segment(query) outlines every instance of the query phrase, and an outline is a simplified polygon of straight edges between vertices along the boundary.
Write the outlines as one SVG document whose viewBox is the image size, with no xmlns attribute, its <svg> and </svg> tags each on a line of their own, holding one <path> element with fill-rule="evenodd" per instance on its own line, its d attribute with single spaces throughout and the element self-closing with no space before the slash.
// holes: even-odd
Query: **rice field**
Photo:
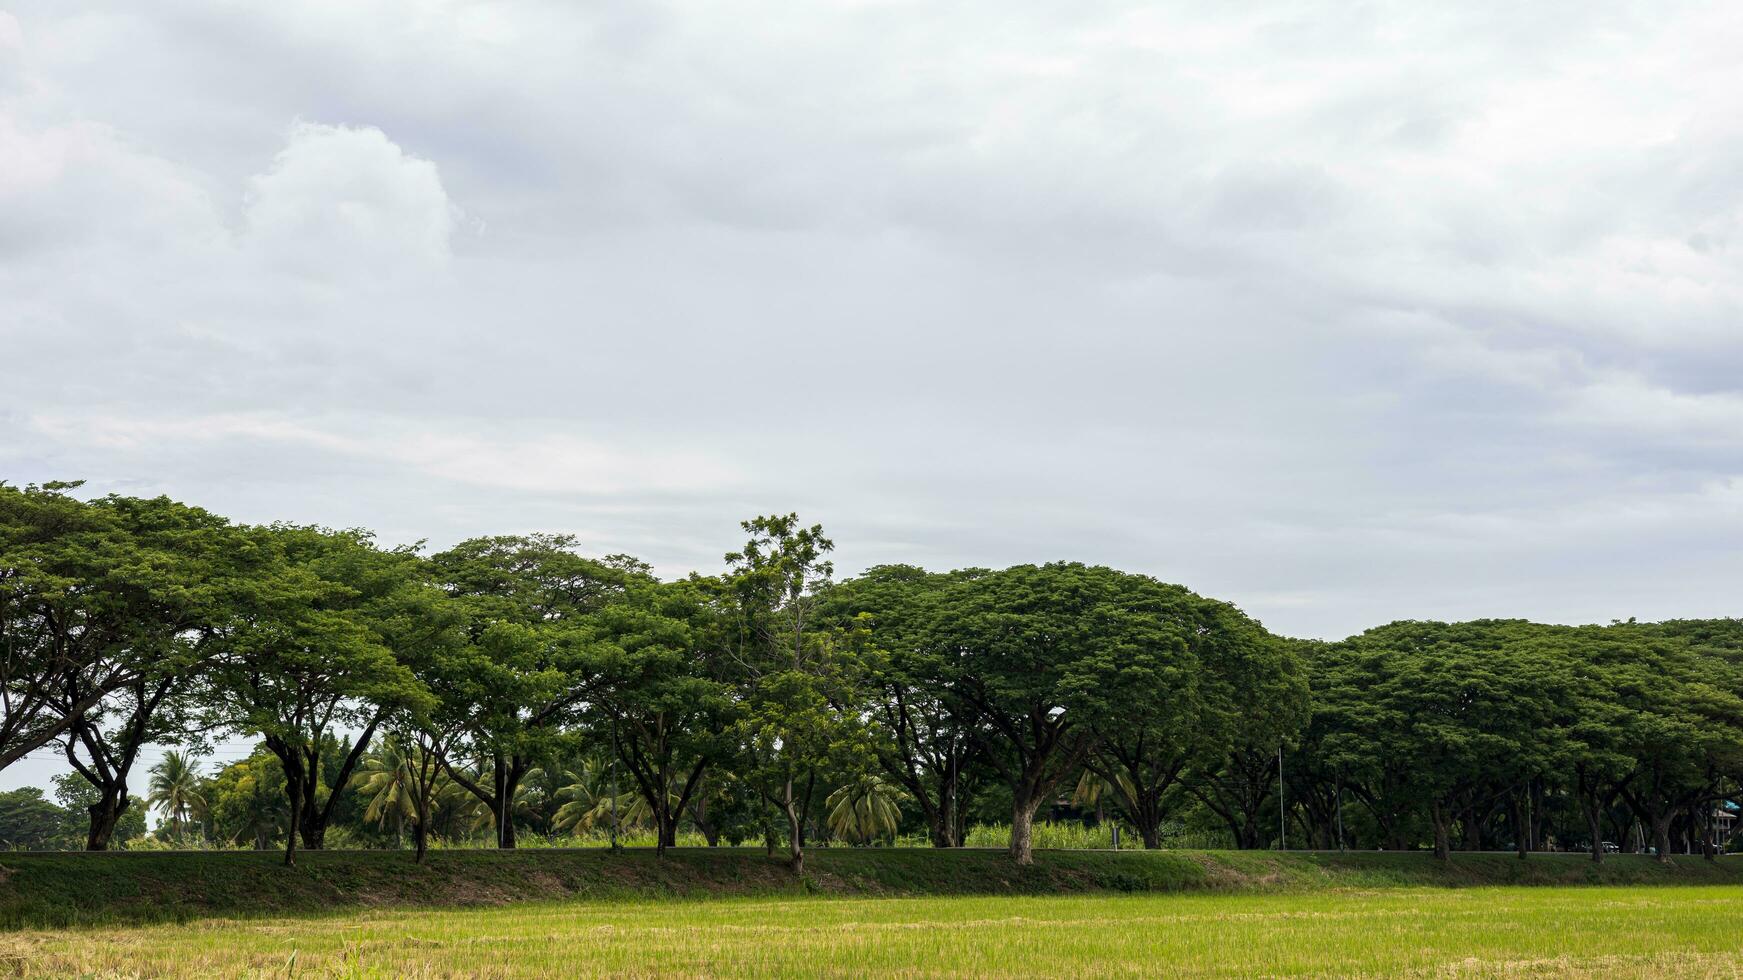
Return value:
<svg viewBox="0 0 1743 980">
<path fill-rule="evenodd" d="M 0 935 L 0 970 L 24 976 L 537 977 L 592 975 L 757 976 L 1089 976 L 1415 975 L 1420 976 L 1743 976 L 1743 886 L 1401 889 L 1304 893 L 1095 896 L 654 900 L 521 904 L 457 910 L 378 910 L 324 917 L 199 921 L 187 925 L 13 932 Z"/>
</svg>

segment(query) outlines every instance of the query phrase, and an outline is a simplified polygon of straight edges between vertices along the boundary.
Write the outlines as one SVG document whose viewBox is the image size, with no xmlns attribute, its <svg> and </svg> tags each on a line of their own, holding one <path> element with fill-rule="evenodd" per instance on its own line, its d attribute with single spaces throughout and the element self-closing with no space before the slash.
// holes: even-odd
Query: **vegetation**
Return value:
<svg viewBox="0 0 1743 980">
<path fill-rule="evenodd" d="M 760 848 L 679 847 L 660 854 L 652 848 L 616 851 L 598 847 L 584 849 L 432 849 L 420 865 L 390 851 L 309 851 L 289 870 L 270 852 L 128 852 L 96 857 L 82 853 L 1 855 L 0 927 L 12 929 L 137 924 L 276 915 L 349 916 L 360 908 L 481 906 L 558 900 L 831 896 L 902 897 L 985 895 L 1061 895 L 1103 892 L 1311 892 L 1434 887 L 1555 886 L 1686 886 L 1743 883 L 1743 868 L 1730 861 L 1661 864 L 1644 855 L 1623 856 L 1598 866 L 1568 853 L 1523 863 L 1502 854 L 1457 854 L 1443 863 L 1426 854 L 1199 851 L 1036 851 L 1032 865 L 1014 866 L 1003 848 L 965 849 L 828 847 L 809 850 L 805 876 L 792 876 L 784 854 L 769 856 Z"/>
<path fill-rule="evenodd" d="M 206 922 L 180 929 L 112 928 L 0 936 L 0 953 L 20 976 L 151 976 L 322 975 L 366 976 L 781 975 L 977 975 L 1071 976 L 1133 974 L 1247 976 L 1292 974 L 1389 976 L 1450 973 L 1485 975 L 1731 976 L 1743 965 L 1734 934 L 1735 888 L 1486 888 L 1249 894 L 950 897 L 821 900 L 807 897 L 707 902 L 586 901 L 461 911 L 379 910 L 341 920 L 301 918 Z"/>
<path fill-rule="evenodd" d="M 1568 627 L 1508 621 L 1390 623 L 1335 644 L 1278 638 L 1234 606 L 1146 576 L 1072 563 L 937 572 L 890 565 L 838 580 L 823 529 L 783 514 L 747 520 L 720 573 L 662 582 L 634 557 L 583 555 L 574 537 L 549 534 L 476 538 L 436 553 L 380 546 L 365 530 L 241 524 L 165 498 L 78 497 L 75 484 L 0 489 L 0 768 L 29 754 L 63 757 L 72 771 L 53 799 L 25 790 L 0 797 L 0 845 L 17 849 L 164 846 L 283 847 L 285 864 L 331 847 L 412 848 L 416 859 L 467 843 L 548 845 L 645 835 L 658 852 L 697 837 L 711 846 L 759 843 L 801 877 L 818 845 L 884 846 L 923 840 L 939 850 L 997 841 L 1021 867 L 1052 839 L 1196 847 L 1429 850 L 1444 861 L 1460 851 L 1586 851 L 1717 856 L 1729 843 L 1743 799 L 1743 622 L 1731 619 Z M 255 739 L 256 751 L 212 770 L 202 754 L 216 737 Z M 136 766 L 146 745 L 174 746 L 138 798 Z M 151 841 L 141 841 L 147 806 L 160 817 Z"/>
</svg>

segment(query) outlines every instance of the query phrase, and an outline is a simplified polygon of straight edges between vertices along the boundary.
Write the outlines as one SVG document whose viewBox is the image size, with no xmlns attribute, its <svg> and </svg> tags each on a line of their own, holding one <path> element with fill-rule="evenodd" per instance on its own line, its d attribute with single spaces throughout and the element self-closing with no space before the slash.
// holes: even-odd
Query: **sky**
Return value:
<svg viewBox="0 0 1743 980">
<path fill-rule="evenodd" d="M 841 574 L 890 561 L 944 568 L 1070 559 L 1144 572 L 1235 603 L 1281 634 L 1337 638 L 1399 618 L 1524 617 L 1561 623 L 1743 613 L 1743 6 L 1732 2 L 969 2 L 708 0 L 699 3 L 313 0 L 294 3 L 0 1 L 0 480 L 86 479 L 89 491 L 172 496 L 239 519 L 372 527 L 389 543 L 544 530 L 574 532 L 590 551 L 636 553 L 667 575 L 718 570 L 745 517 L 793 510 L 828 529 Z"/>
</svg>

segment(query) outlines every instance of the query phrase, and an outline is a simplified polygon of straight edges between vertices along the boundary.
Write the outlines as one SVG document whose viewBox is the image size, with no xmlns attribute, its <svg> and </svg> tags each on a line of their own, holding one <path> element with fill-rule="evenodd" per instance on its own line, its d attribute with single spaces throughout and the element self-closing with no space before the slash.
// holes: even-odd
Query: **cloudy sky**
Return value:
<svg viewBox="0 0 1743 980">
<path fill-rule="evenodd" d="M 718 568 L 743 516 L 795 509 L 832 531 L 843 571 L 894 560 L 944 567 L 1073 558 L 1142 571 L 1236 602 L 1282 633 L 1335 637 L 1395 618 L 1502 616 L 1578 621 L 1743 613 L 1743 5 L 1721 2 L 1242 3 L 518 2 L 89 3 L 22 0 L 0 12 L 0 479 L 86 478 L 95 490 L 172 495 L 239 518 L 370 526 L 392 542 L 545 529 L 577 532 L 592 549 L 639 553 L 666 573 Z"/>
</svg>

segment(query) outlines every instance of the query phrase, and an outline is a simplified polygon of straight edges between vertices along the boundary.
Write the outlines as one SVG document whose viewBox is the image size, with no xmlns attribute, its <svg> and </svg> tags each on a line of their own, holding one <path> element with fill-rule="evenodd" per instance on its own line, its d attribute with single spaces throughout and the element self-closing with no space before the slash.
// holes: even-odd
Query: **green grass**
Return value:
<svg viewBox="0 0 1743 980">
<path fill-rule="evenodd" d="M 471 909 L 371 910 L 339 916 L 205 921 L 179 927 L 137 927 L 15 932 L 0 936 L 0 968 L 24 976 L 573 976 L 577 975 L 850 976 L 873 974 L 980 976 L 1218 975 L 1735 976 L 1743 972 L 1742 889 L 1728 885 L 1682 887 L 1500 887 L 1175 894 L 888 898 L 724 898 L 711 901 L 645 899 L 526 904 Z"/>
<path fill-rule="evenodd" d="M 1668 867 L 1641 856 L 1614 856 L 1599 866 L 1573 854 L 1537 854 L 1524 861 L 1506 854 L 1458 854 L 1444 864 L 1418 853 L 1135 852 L 1039 851 L 1033 867 L 1017 867 L 999 850 L 818 849 L 807 852 L 807 875 L 799 880 L 759 849 L 676 849 L 661 859 L 651 851 L 549 850 L 509 852 L 459 850 L 432 852 L 420 867 L 404 852 L 362 851 L 303 852 L 295 869 L 283 868 L 274 852 L 147 852 L 111 854 L 0 854 L 0 928 L 124 925 L 190 921 L 207 918 L 324 914 L 359 908 L 467 906 L 555 900 L 714 897 L 1055 895 L 1116 892 L 1279 891 L 1520 885 L 1743 884 L 1743 859 L 1680 858 Z"/>
</svg>

